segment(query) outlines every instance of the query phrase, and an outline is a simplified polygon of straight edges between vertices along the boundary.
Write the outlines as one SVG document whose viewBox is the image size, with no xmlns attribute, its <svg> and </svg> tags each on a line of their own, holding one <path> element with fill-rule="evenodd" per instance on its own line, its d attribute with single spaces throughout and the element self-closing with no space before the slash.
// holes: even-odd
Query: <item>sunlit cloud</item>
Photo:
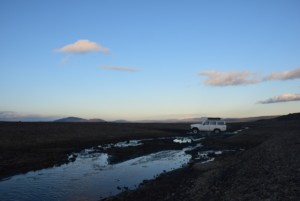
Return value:
<svg viewBox="0 0 300 201">
<path fill-rule="evenodd" d="M 270 74 L 270 75 L 265 78 L 265 80 L 286 80 L 299 79 L 300 77 L 300 67 L 296 68 L 297 69 L 281 72 L 274 72 Z"/>
<path fill-rule="evenodd" d="M 285 93 L 287 94 L 278 95 L 280 96 L 275 96 L 266 100 L 260 101 L 257 103 L 262 104 L 267 104 L 274 103 L 285 102 L 296 101 L 300 101 L 300 94 L 295 94 Z"/>
<path fill-rule="evenodd" d="M 257 73 L 246 71 L 232 71 L 228 72 L 214 71 L 204 71 L 198 72 L 198 75 L 203 76 L 207 76 L 206 80 L 204 80 L 204 83 L 208 85 L 215 86 L 230 86 L 239 85 L 254 84 L 267 81 L 276 80 L 285 80 L 300 79 L 300 67 L 295 69 L 282 72 L 273 72 L 269 75 L 262 77 L 257 76 Z"/>
<path fill-rule="evenodd" d="M 130 67 L 114 66 L 98 66 L 99 68 L 111 70 L 120 71 L 132 72 L 136 72 L 139 71 L 135 68 Z"/>
<path fill-rule="evenodd" d="M 256 73 L 245 71 L 233 71 L 229 72 L 211 71 L 202 71 L 198 73 L 198 75 L 203 76 L 207 76 L 207 78 L 204 82 L 208 85 L 215 86 L 221 86 L 240 85 L 253 84 L 261 81 L 261 79 L 258 79 Z"/>
<path fill-rule="evenodd" d="M 66 45 L 63 47 L 55 50 L 56 52 L 69 53 L 80 54 L 92 52 L 96 52 L 109 53 L 109 49 L 104 47 L 99 44 L 98 43 L 87 40 L 79 40 L 74 43 Z"/>
</svg>

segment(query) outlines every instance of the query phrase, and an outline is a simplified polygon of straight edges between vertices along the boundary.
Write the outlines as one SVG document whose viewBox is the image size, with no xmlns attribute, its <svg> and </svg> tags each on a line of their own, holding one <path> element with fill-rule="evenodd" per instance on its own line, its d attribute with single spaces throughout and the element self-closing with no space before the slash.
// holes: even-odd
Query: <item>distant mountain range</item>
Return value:
<svg viewBox="0 0 300 201">
<path fill-rule="evenodd" d="M 201 117 L 199 118 L 195 118 L 177 119 L 159 120 L 145 120 L 139 121 L 137 122 L 146 123 L 193 123 L 202 122 L 207 117 Z M 259 117 L 255 117 L 237 118 L 223 118 L 226 122 L 231 123 L 238 122 L 242 122 L 255 121 L 265 119 L 270 119 L 275 118 L 280 116 L 257 116 Z"/>
<path fill-rule="evenodd" d="M 202 122 L 205 118 L 206 117 L 202 117 L 198 118 L 194 118 L 178 119 L 158 120 L 144 120 L 136 121 L 118 120 L 112 121 L 110 122 L 121 123 L 193 123 Z M 270 119 L 275 118 L 280 116 L 260 116 L 258 117 L 236 118 L 224 118 L 225 121 L 229 123 L 240 122 L 254 121 L 261 120 Z M 105 120 L 101 119 L 85 119 L 77 117 L 66 117 L 68 118 L 64 118 L 53 121 L 56 122 L 106 122 Z"/>
<path fill-rule="evenodd" d="M 238 118 L 225 118 L 226 122 L 234 123 L 235 122 L 246 122 L 253 121 L 262 120 L 273 119 L 278 117 L 281 115 L 276 115 L 272 116 L 262 116 L 254 117 Z"/>
<path fill-rule="evenodd" d="M 64 118 L 53 121 L 56 122 L 105 122 L 105 120 L 101 119 L 85 119 L 77 117 L 66 117 L 68 118 Z"/>
<path fill-rule="evenodd" d="M 55 118 L 54 116 L 50 117 L 46 117 L 35 115 L 31 115 L 18 113 L 7 111 L 1 112 L 0 110 L 0 121 L 6 121 L 15 122 L 19 121 L 30 122 L 41 122 L 39 121 L 48 122 L 52 122 L 50 121 L 59 122 L 108 122 L 106 121 L 98 118 L 90 119 L 86 119 L 78 117 L 70 117 L 62 118 L 55 120 L 57 117 Z M 290 120 L 299 119 L 300 117 L 300 113 L 294 113 L 292 114 L 285 115 L 267 116 L 249 117 L 243 118 L 224 118 L 225 121 L 229 123 L 240 122 L 244 122 L 262 120 L 272 119 L 277 120 Z M 109 121 L 109 122 L 120 123 L 195 123 L 200 122 L 204 120 L 204 117 L 201 117 L 197 118 L 174 119 L 160 120 L 144 120 L 132 121 L 121 119 L 113 121 Z"/>
</svg>

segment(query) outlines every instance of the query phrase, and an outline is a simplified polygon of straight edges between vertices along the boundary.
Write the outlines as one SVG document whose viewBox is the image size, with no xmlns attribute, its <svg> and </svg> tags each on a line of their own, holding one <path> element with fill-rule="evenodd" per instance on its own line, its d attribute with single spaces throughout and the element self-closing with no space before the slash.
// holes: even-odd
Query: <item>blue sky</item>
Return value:
<svg viewBox="0 0 300 201">
<path fill-rule="evenodd" d="M 0 0 L 0 23 L 1 27 L 0 38 L 0 70 L 1 74 L 0 87 L 0 118 L 21 118 L 32 116 L 42 119 L 70 116 L 78 116 L 83 118 L 124 119 L 134 120 L 151 119 L 186 118 L 206 116 L 239 117 L 286 114 L 300 111 L 300 0 L 218 1 L 199 0 L 195 1 L 171 0 L 153 0 L 149 1 L 133 0 L 116 0 L 82 1 L 70 0 L 48 1 L 30 0 L 26 1 L 12 0 Z"/>
</svg>

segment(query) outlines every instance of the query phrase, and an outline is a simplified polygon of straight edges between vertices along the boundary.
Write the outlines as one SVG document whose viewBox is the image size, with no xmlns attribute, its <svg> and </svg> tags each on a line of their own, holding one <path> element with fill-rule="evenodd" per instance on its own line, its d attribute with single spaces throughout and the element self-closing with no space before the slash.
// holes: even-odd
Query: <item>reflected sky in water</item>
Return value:
<svg viewBox="0 0 300 201">
<path fill-rule="evenodd" d="M 91 153 L 84 151 L 79 154 L 74 162 L 60 166 L 27 173 L 2 180 L 0 183 L 0 200 L 11 201 L 41 201 L 39 200 L 48 201 L 83 201 L 91 201 L 117 194 L 126 188 L 133 189 L 137 187 L 143 180 L 153 178 L 165 171 L 176 169 L 188 163 L 192 156 L 185 154 L 184 150 L 170 150 L 160 152 L 137 158 L 113 165 L 109 165 L 107 161 L 109 155 L 101 153 Z"/>
</svg>

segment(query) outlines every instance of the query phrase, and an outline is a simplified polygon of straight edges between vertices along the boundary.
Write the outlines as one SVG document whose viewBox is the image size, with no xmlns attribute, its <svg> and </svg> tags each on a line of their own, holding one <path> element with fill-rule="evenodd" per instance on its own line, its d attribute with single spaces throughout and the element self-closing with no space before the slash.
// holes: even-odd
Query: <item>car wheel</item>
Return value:
<svg viewBox="0 0 300 201">
<path fill-rule="evenodd" d="M 193 128 L 192 131 L 193 134 L 198 134 L 199 130 L 197 128 Z"/>
<path fill-rule="evenodd" d="M 217 129 L 215 129 L 214 132 L 214 134 L 220 134 L 221 132 L 221 130 Z"/>
</svg>

